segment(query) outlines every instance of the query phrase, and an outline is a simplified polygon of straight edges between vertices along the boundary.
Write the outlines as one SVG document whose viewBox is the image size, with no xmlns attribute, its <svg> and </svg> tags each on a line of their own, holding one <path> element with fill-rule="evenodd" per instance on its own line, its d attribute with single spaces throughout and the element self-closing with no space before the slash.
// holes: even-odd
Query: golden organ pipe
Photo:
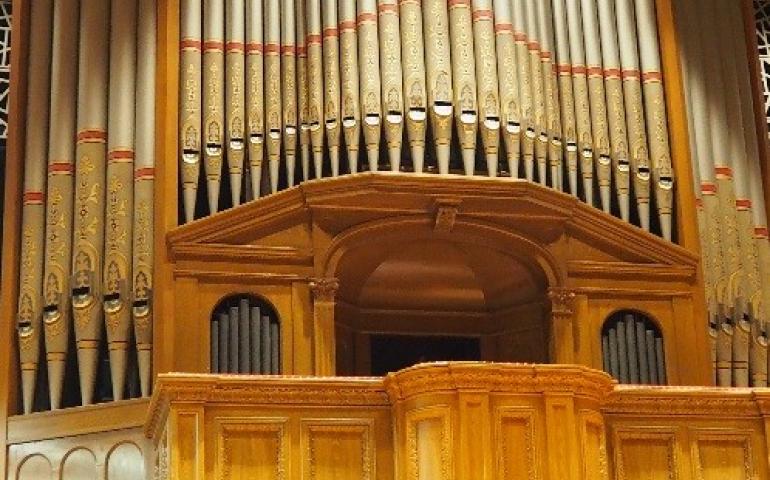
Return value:
<svg viewBox="0 0 770 480">
<path fill-rule="evenodd" d="M 299 130 L 299 139 L 302 168 L 302 175 L 303 181 L 307 181 L 310 177 L 309 171 L 310 165 L 310 127 L 308 121 L 308 88 L 307 65 L 307 42 L 305 26 L 306 21 L 305 6 L 305 0 L 296 0 L 295 8 L 296 12 L 297 42 L 297 78 L 298 100 Z"/>
<path fill-rule="evenodd" d="M 227 162 L 230 179 L 230 183 L 232 206 L 240 205 L 243 177 L 243 168 L 245 152 L 245 73 L 245 20 L 244 16 L 245 10 L 244 0 L 228 0 L 226 7 L 226 69 L 227 77 L 225 90 L 226 94 L 226 142 Z"/>
<path fill-rule="evenodd" d="M 570 193 L 576 196 L 578 195 L 578 147 L 576 126 L 575 103 L 573 90 L 572 69 L 569 46 L 569 34 L 564 0 L 553 0 L 553 12 L 555 31 L 556 59 L 560 97 L 560 111 L 562 122 L 563 139 L 565 150 Z"/>
<path fill-rule="evenodd" d="M 463 160 L 465 175 L 474 175 L 475 149 L 478 116 L 476 80 L 473 36 L 470 0 L 449 0 L 450 43 L 451 47 L 455 112 L 457 133 Z"/>
<path fill-rule="evenodd" d="M 266 0 L 265 5 L 265 44 L 264 48 L 265 58 L 265 72 L 266 84 L 265 88 L 266 112 L 267 147 L 271 189 L 272 193 L 277 193 L 279 184 L 280 162 L 283 124 L 282 123 L 281 69 L 280 46 L 281 37 L 280 10 L 280 0 Z"/>
<path fill-rule="evenodd" d="M 294 4 L 294 0 L 281 0 L 281 57 L 282 79 L 283 121 L 284 136 L 283 140 L 286 162 L 287 185 L 293 187 L 296 167 L 296 149 L 298 133 L 297 110 L 297 84 L 296 45 L 296 32 Z"/>
<path fill-rule="evenodd" d="M 341 130 L 340 123 L 340 74 L 339 41 L 337 25 L 337 0 L 321 0 L 323 19 L 323 58 L 324 94 L 324 122 L 331 166 L 332 176 L 335 177 L 339 175 L 339 151 Z"/>
<path fill-rule="evenodd" d="M 403 86 L 401 62 L 400 28 L 399 29 L 398 6 L 396 0 L 378 0 L 378 6 L 379 28 L 381 77 L 385 135 L 388 147 L 388 155 L 392 172 L 397 172 L 400 168 L 400 162 L 403 132 Z"/>
<path fill-rule="evenodd" d="M 575 105 L 578 147 L 580 158 L 581 175 L 583 180 L 583 189 L 586 203 L 594 206 L 594 167 L 593 163 L 594 157 L 594 145 L 591 118 L 591 104 L 589 98 L 588 82 L 586 75 L 586 61 L 580 5 L 578 1 L 565 0 L 568 23 L 570 55 L 572 62 L 573 89 Z"/>
<path fill-rule="evenodd" d="M 76 157 L 74 237 L 71 287 L 82 404 L 87 405 L 92 403 L 96 377 L 99 346 L 102 335 L 102 300 L 101 296 L 104 241 L 106 148 L 108 67 L 107 49 L 94 47 L 109 44 L 110 4 L 102 0 L 85 0 L 81 2 L 79 58 L 78 111 Z"/>
<path fill-rule="evenodd" d="M 113 399 L 121 401 L 124 392 L 131 325 L 130 284 L 132 277 L 132 245 L 134 200 L 133 196 L 136 56 L 136 21 L 137 7 L 136 0 L 124 0 L 113 4 L 111 12 L 109 86 L 108 147 L 108 161 L 106 171 L 105 247 L 102 291 L 104 295 L 103 305 L 111 372 Z"/>
<path fill-rule="evenodd" d="M 70 265 L 72 254 L 72 234 L 74 171 L 74 145 L 72 141 L 76 136 L 77 63 L 71 60 L 77 58 L 78 40 L 77 32 L 79 9 L 77 0 L 64 0 L 55 3 L 53 15 L 53 43 L 51 69 L 50 124 L 57 127 L 49 129 L 48 158 L 48 181 L 47 188 L 45 261 L 43 287 L 45 341 L 48 370 L 51 409 L 60 409 L 71 321 L 69 289 L 70 285 Z"/>
<path fill-rule="evenodd" d="M 517 68 L 519 80 L 521 117 L 521 127 L 524 133 L 521 146 L 526 179 L 532 180 L 534 167 L 534 145 L 536 137 L 536 131 L 533 123 L 534 110 L 532 92 L 532 74 L 528 41 L 526 30 L 526 13 L 523 0 L 511 0 L 513 4 L 513 24 L 517 63 Z M 511 173 L 513 177 L 518 177 L 518 171 Z"/>
<path fill-rule="evenodd" d="M 636 205 L 639 215 L 641 227 L 648 231 L 650 227 L 650 171 L 648 141 L 645 123 L 640 70 L 638 52 L 638 41 L 633 0 L 616 0 L 615 4 L 617 21 L 618 42 L 622 72 L 622 77 L 628 138 L 629 156 L 633 178 Z"/>
<path fill-rule="evenodd" d="M 500 129 L 500 107 L 498 87 L 497 62 L 495 47 L 495 35 L 491 0 L 473 0 L 473 26 L 477 81 L 480 131 L 486 159 L 488 176 L 496 178 L 498 171 L 498 160 Z"/>
<path fill-rule="evenodd" d="M 450 148 L 452 133 L 453 94 L 452 61 L 450 49 L 449 26 L 449 19 L 446 2 L 442 0 L 423 0 L 423 17 L 431 20 L 424 24 L 426 63 L 426 76 L 430 114 L 430 120 L 433 130 L 439 173 L 444 175 L 449 173 Z"/>
<path fill-rule="evenodd" d="M 553 55 L 554 34 L 553 27 L 553 16 L 551 8 L 551 2 L 543 2 L 540 6 L 538 20 L 541 39 L 541 67 L 543 74 L 546 103 L 548 143 L 548 156 L 551 173 L 551 186 L 559 191 L 563 191 L 562 170 L 563 144 L 562 142 L 561 117 L 558 98 L 558 80 Z"/>
<path fill-rule="evenodd" d="M 366 145 L 369 169 L 377 172 L 378 166 L 379 147 L 381 132 L 381 92 L 379 47 L 376 0 L 357 0 L 357 18 L 359 41 L 360 90 L 362 111 L 364 140 Z"/>
<path fill-rule="evenodd" d="M 356 173 L 358 169 L 358 158 L 360 129 L 359 80 L 358 57 L 358 46 L 356 26 L 356 0 L 344 0 L 340 5 L 340 21 L 339 26 L 341 66 L 341 105 L 343 134 L 348 160 L 348 166 L 350 173 Z"/>
<path fill-rule="evenodd" d="M 209 209 L 212 214 L 217 212 L 221 179 L 225 129 L 225 85 L 224 26 L 225 22 L 224 13 L 224 0 L 204 0 L 204 14 L 203 75 L 204 91 L 203 95 L 204 139 L 205 146 L 204 153 L 204 165 L 207 181 L 207 189 Z"/>
<path fill-rule="evenodd" d="M 597 11 L 596 0 L 581 0 L 583 27 L 585 43 L 590 106 L 596 168 L 602 209 L 606 212 L 610 213 L 611 197 L 611 167 L 610 144 L 604 83 L 604 72 L 602 64 L 602 51 L 597 20 Z"/>
<path fill-rule="evenodd" d="M 30 15 L 31 29 L 28 66 L 29 92 L 27 98 L 27 109 L 25 147 L 20 271 L 17 322 L 22 383 L 23 413 L 32 413 L 42 336 L 43 296 L 43 269 L 45 234 L 45 203 L 47 146 L 49 117 L 52 4 L 50 0 L 45 0 L 33 3 Z"/>
<path fill-rule="evenodd" d="M 201 100 L 202 89 L 201 72 L 202 63 L 201 4 L 201 0 L 182 0 L 181 10 L 180 71 L 180 83 L 182 87 L 180 93 L 180 130 L 179 135 L 181 150 L 180 166 L 183 194 L 183 202 L 185 219 L 188 223 L 194 219 L 198 181 L 200 173 L 202 123 Z"/>
<path fill-rule="evenodd" d="M 547 119 L 545 92 L 545 84 L 541 64 L 541 50 L 540 37 L 538 29 L 538 9 L 536 0 L 525 0 L 526 12 L 526 29 L 532 82 L 533 120 L 534 136 L 535 140 L 534 149 L 538 170 L 538 180 L 540 184 L 546 185 L 548 138 L 546 129 Z M 531 169 L 527 171 L 527 180 L 534 180 L 534 173 Z"/>
<path fill-rule="evenodd" d="M 605 81 L 605 88 L 612 161 L 615 174 L 614 181 L 618 197 L 618 202 L 621 218 L 628 222 L 630 217 L 630 165 L 628 151 L 628 146 L 622 77 L 616 22 L 613 1 L 609 0 L 598 0 L 598 7 L 602 57 Z"/>
<path fill-rule="evenodd" d="M 260 194 L 264 153 L 265 129 L 264 80 L 263 7 L 262 0 L 247 0 L 246 9 L 246 63 L 247 93 L 248 141 L 248 151 L 252 191 L 254 198 L 258 198 Z"/>
<path fill-rule="evenodd" d="M 666 109 L 662 79 L 661 65 L 657 29 L 653 0 L 635 0 L 637 25 L 640 40 L 639 45 L 647 125 L 650 141 L 650 155 L 652 160 L 656 199 L 662 234 L 665 239 L 671 240 L 672 234 L 673 186 L 674 182 L 668 135 Z"/>
<path fill-rule="evenodd" d="M 308 92 L 308 117 L 313 155 L 315 174 L 316 178 L 321 178 L 323 171 L 324 121 L 324 85 L 325 81 L 324 74 L 322 40 L 321 13 L 321 5 L 320 0 L 307 0 L 307 53 L 308 57 L 307 64 Z"/>
<path fill-rule="evenodd" d="M 518 86 L 520 82 L 517 68 L 515 44 L 514 42 L 510 0 L 493 0 L 493 11 L 495 34 L 495 42 L 498 67 L 502 73 L 501 77 L 508 80 L 499 83 L 501 122 L 509 172 L 513 178 L 517 175 L 521 150 L 521 117 L 519 93 Z"/>
<path fill-rule="evenodd" d="M 404 54 L 402 58 L 403 66 L 403 76 L 406 113 L 406 129 L 415 173 L 422 173 L 424 168 L 425 143 L 427 116 L 427 102 L 425 64 L 425 51 L 423 35 L 423 20 L 420 0 L 400 0 L 400 26 L 402 50 Z"/>
<path fill-rule="evenodd" d="M 141 394 L 145 397 L 149 395 L 152 383 L 152 340 L 153 318 L 152 302 L 153 278 L 154 205 L 155 133 L 155 110 L 156 36 L 156 0 L 139 0 L 139 9 L 137 51 L 137 58 L 142 59 L 137 65 L 136 90 L 142 94 L 137 96 L 136 115 L 136 131 L 134 173 L 134 206 L 133 265 L 133 318 Z"/>
</svg>

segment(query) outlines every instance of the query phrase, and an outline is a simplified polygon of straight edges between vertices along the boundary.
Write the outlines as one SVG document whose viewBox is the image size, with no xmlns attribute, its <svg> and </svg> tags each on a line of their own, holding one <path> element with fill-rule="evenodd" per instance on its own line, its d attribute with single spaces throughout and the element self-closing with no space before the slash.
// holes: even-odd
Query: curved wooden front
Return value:
<svg viewBox="0 0 770 480">
<path fill-rule="evenodd" d="M 620 386 L 603 373 L 579 366 L 472 363 L 425 363 L 382 378 L 253 377 L 172 374 L 160 376 L 144 431 L 156 444 L 156 479 L 191 479 L 448 480 L 680 479 L 768 479 L 767 426 L 770 419 L 770 390 Z"/>
</svg>

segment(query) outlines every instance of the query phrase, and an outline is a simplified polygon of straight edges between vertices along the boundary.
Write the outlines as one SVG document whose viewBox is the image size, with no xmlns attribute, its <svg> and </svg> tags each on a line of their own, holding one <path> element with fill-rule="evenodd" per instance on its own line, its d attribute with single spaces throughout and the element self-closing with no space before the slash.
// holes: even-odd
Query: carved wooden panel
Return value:
<svg viewBox="0 0 770 480">
<path fill-rule="evenodd" d="M 371 480 L 374 476 L 375 451 L 374 453 L 373 422 L 370 420 L 338 420 L 332 419 L 322 420 L 306 420 L 302 422 L 302 439 L 303 457 L 302 480 Z"/>
<path fill-rule="evenodd" d="M 720 480 L 724 479 L 747 480 L 754 480 L 756 476 L 751 445 L 751 432 L 738 433 L 711 431 L 694 432 L 694 440 L 692 444 L 692 456 L 697 480 Z"/>
<path fill-rule="evenodd" d="M 289 455 L 287 451 L 289 445 L 288 418 L 230 418 L 219 421 L 219 427 L 216 470 L 216 478 L 224 480 L 256 479 L 265 480 L 287 480 L 289 476 Z"/>
<path fill-rule="evenodd" d="M 533 408 L 501 407 L 496 410 L 495 417 L 495 439 L 498 480 L 538 480 L 542 478 L 540 467 L 537 458 L 537 433 L 536 429 L 537 413 Z"/>
<path fill-rule="evenodd" d="M 134 428 L 107 432 L 55 438 L 10 445 L 8 451 L 8 480 L 45 480 L 49 479 L 76 480 L 143 480 L 148 479 L 146 463 L 153 458 L 151 442 L 146 439 L 141 429 Z"/>
<path fill-rule="evenodd" d="M 677 467 L 679 463 L 676 444 L 675 430 L 639 427 L 620 430 L 616 430 L 614 443 L 616 475 L 617 480 L 675 480 L 679 478 Z"/>
<path fill-rule="evenodd" d="M 603 417 L 598 412 L 592 411 L 580 411 L 581 440 L 583 465 L 583 473 L 585 478 L 600 480 L 609 480 L 608 464 L 606 442 L 605 427 Z"/>
<path fill-rule="evenodd" d="M 450 407 L 445 405 L 440 405 L 409 411 L 406 415 L 406 451 L 407 461 L 406 468 L 408 480 L 454 480 L 454 455 L 452 449 L 452 440 L 450 427 L 451 417 Z"/>
</svg>

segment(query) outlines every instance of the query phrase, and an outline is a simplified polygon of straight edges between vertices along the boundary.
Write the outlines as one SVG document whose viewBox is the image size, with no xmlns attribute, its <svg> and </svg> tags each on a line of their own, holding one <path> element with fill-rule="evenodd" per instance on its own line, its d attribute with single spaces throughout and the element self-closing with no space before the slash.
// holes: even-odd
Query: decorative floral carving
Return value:
<svg viewBox="0 0 770 480">
<path fill-rule="evenodd" d="M 309 285 L 316 301 L 333 302 L 339 287 L 339 281 L 335 278 L 317 278 L 312 280 Z"/>
</svg>

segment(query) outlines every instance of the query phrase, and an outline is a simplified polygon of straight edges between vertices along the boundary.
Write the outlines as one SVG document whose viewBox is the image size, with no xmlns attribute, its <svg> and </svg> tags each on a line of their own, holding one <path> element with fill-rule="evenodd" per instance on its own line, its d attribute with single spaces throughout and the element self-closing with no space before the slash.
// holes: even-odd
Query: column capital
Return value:
<svg viewBox="0 0 770 480">
<path fill-rule="evenodd" d="M 312 278 L 309 283 L 309 286 L 312 292 L 314 299 L 318 301 L 324 301 L 333 302 L 339 287 L 339 279 L 332 277 L 326 278 Z"/>
</svg>

